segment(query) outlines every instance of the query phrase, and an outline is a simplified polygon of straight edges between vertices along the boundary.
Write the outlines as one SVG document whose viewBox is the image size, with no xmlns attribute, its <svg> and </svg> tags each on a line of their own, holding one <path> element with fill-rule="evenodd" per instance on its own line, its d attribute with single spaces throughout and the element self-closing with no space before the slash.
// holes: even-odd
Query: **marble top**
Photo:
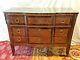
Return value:
<svg viewBox="0 0 80 60">
<path fill-rule="evenodd" d="M 11 12 L 24 13 L 78 13 L 78 11 L 74 10 L 71 8 L 28 8 L 18 7 L 20 8 L 16 7 L 18 8 L 12 8 L 5 11 L 3 12 Z"/>
</svg>

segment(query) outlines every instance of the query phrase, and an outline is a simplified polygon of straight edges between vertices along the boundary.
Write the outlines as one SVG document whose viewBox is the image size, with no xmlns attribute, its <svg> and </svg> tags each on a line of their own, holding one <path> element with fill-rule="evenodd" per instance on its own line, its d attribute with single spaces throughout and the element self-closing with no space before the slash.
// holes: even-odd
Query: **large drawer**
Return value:
<svg viewBox="0 0 80 60">
<path fill-rule="evenodd" d="M 9 15 L 7 16 L 8 20 L 7 18 L 7 23 L 14 25 L 25 25 L 26 22 L 25 21 L 24 15 Z"/>
<path fill-rule="evenodd" d="M 30 25 L 52 25 L 52 20 L 51 16 L 30 16 L 28 17 L 27 18 L 29 26 Z"/>
<path fill-rule="evenodd" d="M 30 37 L 35 37 L 39 36 L 46 37 L 50 37 L 51 35 L 51 29 L 39 28 L 28 28 L 28 32 Z"/>
</svg>

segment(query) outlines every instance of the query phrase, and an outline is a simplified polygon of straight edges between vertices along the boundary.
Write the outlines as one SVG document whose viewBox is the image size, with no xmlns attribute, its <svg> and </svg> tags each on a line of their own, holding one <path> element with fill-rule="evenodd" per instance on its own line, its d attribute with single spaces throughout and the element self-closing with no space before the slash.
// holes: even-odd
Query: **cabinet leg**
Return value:
<svg viewBox="0 0 80 60">
<path fill-rule="evenodd" d="M 14 45 L 11 44 L 12 54 L 14 55 L 15 54 L 15 50 Z"/>
</svg>

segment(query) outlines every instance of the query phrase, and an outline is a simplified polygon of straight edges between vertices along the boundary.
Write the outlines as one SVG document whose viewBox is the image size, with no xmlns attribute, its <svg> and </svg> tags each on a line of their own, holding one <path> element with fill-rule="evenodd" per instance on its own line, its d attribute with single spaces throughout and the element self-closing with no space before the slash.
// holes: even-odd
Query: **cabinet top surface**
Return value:
<svg viewBox="0 0 80 60">
<path fill-rule="evenodd" d="M 76 10 L 71 9 L 73 8 L 25 8 L 21 7 L 23 8 L 19 7 L 21 8 L 12 8 L 5 11 L 3 12 L 10 12 L 23 13 L 78 13 L 78 11 Z"/>
</svg>

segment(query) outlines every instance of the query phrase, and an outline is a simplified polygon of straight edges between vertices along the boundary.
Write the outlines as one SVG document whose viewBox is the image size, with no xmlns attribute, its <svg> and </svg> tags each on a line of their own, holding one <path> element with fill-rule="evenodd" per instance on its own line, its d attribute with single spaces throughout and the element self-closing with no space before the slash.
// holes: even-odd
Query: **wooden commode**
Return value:
<svg viewBox="0 0 80 60">
<path fill-rule="evenodd" d="M 8 28 L 10 40 L 13 53 L 13 55 L 15 51 L 14 50 L 14 46 L 17 45 L 21 45 L 19 46 L 26 45 L 33 47 L 45 47 L 49 48 L 51 47 L 59 49 L 59 50 L 63 48 L 62 53 L 63 53 L 64 48 L 65 50 L 65 54 L 63 55 L 66 55 L 66 57 L 69 53 L 70 46 L 73 33 L 74 27 L 78 13 L 78 12 L 73 10 L 70 8 L 56 9 L 58 8 L 13 8 L 4 12 L 6 21 Z"/>
</svg>

